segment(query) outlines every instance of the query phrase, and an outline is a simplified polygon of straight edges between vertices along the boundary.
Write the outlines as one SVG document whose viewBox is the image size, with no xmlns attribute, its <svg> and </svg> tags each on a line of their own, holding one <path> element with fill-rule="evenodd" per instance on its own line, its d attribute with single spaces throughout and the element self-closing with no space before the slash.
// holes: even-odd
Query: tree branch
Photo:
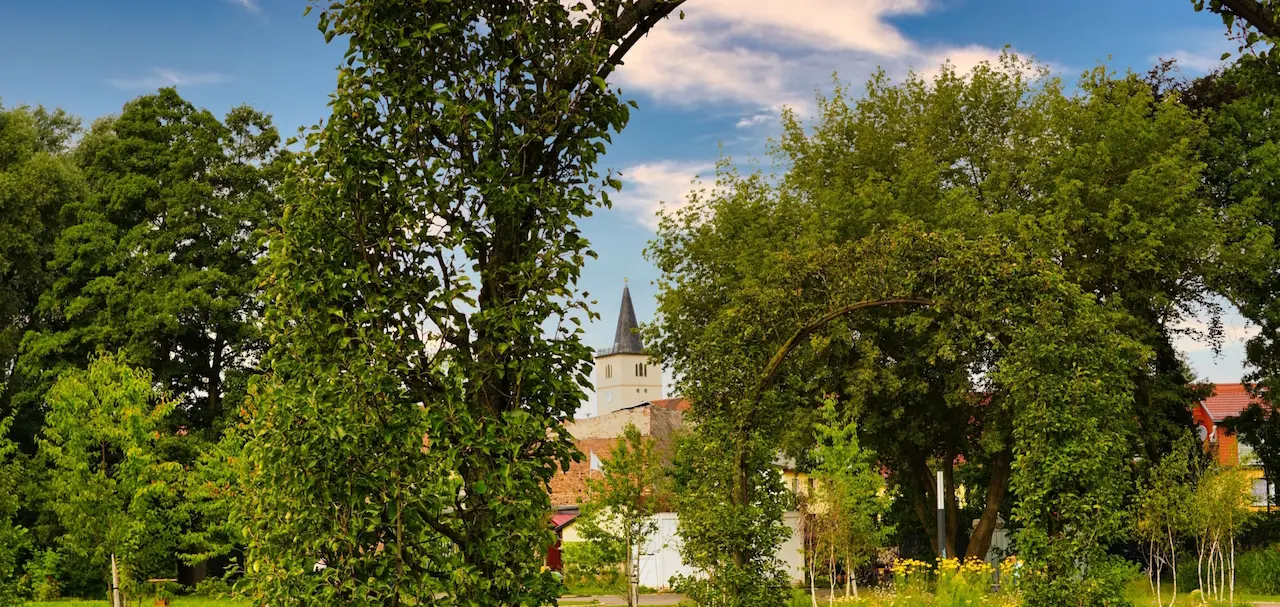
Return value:
<svg viewBox="0 0 1280 607">
<path fill-rule="evenodd" d="M 875 307 L 883 307 L 893 305 L 912 305 L 931 306 L 935 304 L 931 299 L 908 298 L 893 298 L 859 302 L 847 305 L 828 312 L 814 321 L 798 329 L 783 345 L 775 354 L 766 367 L 756 391 L 757 400 L 772 381 L 782 363 L 798 343 L 807 336 L 835 319 L 858 310 Z"/>
<path fill-rule="evenodd" d="M 1280 38 L 1280 23 L 1274 10 L 1259 0 L 1221 0 L 1217 3 L 1213 3 L 1210 10 L 1220 14 L 1232 14 L 1258 30 L 1262 35 L 1272 38 Z"/>
</svg>

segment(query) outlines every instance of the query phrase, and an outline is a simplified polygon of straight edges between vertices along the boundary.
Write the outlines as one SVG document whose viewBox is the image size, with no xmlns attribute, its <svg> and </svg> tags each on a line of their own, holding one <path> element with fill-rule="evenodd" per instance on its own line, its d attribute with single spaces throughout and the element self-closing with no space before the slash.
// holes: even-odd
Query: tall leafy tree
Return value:
<svg viewBox="0 0 1280 607">
<path fill-rule="evenodd" d="M 710 604 L 755 605 L 777 600 L 776 570 L 770 564 L 779 542 L 777 494 L 783 492 L 769 468 L 785 421 L 794 408 L 811 406 L 814 372 L 834 360 L 827 357 L 860 345 L 877 322 L 890 322 L 899 333 L 929 342 L 924 355 L 968 371 L 981 382 L 955 385 L 947 396 L 956 407 L 969 406 L 975 392 L 1002 395 L 987 405 L 1009 421 L 1013 437 L 1011 487 L 1021 498 L 1012 511 L 1020 527 L 1019 547 L 1039 573 L 1026 586 L 1037 604 L 1059 604 L 1069 596 L 1086 596 L 1086 602 L 1115 599 L 1124 588 L 1102 539 L 1119 532 L 1121 503 L 1126 484 L 1129 426 L 1123 422 L 1132 406 L 1133 373 L 1148 358 L 1146 349 L 1117 330 L 1124 316 L 1105 308 L 1064 277 L 1060 266 L 1021 251 L 997 235 L 972 239 L 957 231 L 933 232 L 909 224 L 852 242 L 805 248 L 767 248 L 748 236 L 758 234 L 804 242 L 810 235 L 785 221 L 796 205 L 784 195 L 773 196 L 758 176 L 740 180 L 721 174 L 719 190 L 665 220 L 651 251 L 664 273 L 652 343 L 673 366 L 683 394 L 691 399 L 702 458 L 695 447 L 682 472 L 681 529 L 688 560 L 709 574 L 695 586 Z M 1082 562 L 1089 573 L 1083 580 L 1077 573 Z"/>
<path fill-rule="evenodd" d="M 255 323 L 260 313 L 254 294 L 260 235 L 278 213 L 274 190 L 279 138 L 267 117 L 245 106 L 232 110 L 223 121 L 183 100 L 172 88 L 128 102 L 120 116 L 99 120 L 75 149 L 88 185 L 88 195 L 65 208 L 68 225 L 58 236 L 48 270 L 55 277 L 40 298 L 38 311 L 48 323 L 25 338 L 22 371 L 36 382 L 26 399 L 35 403 L 57 375 L 68 368 L 83 368 L 97 351 L 118 351 L 128 363 L 146 369 L 174 396 L 182 424 L 194 429 L 210 428 L 223 411 L 228 393 L 240 392 L 258 348 Z"/>
<path fill-rule="evenodd" d="M 591 354 L 572 318 L 586 305 L 576 283 L 589 249 L 575 222 L 609 199 L 602 189 L 618 183 L 595 168 L 612 134 L 626 124 L 630 110 L 606 79 L 646 33 L 680 4 L 679 0 L 611 0 L 567 6 L 555 0 L 424 2 L 352 0 L 319 4 L 320 30 L 348 46 L 327 122 L 311 132 L 287 185 L 288 202 L 267 263 L 266 374 L 252 399 L 244 518 L 249 578 L 259 599 L 272 604 L 403 605 L 435 596 L 437 604 L 538 605 L 554 599 L 558 586 L 539 558 L 553 541 L 545 486 L 556 471 L 578 455 L 560 426 L 580 404 Z"/>
<path fill-rule="evenodd" d="M 1280 408 L 1276 396 L 1280 383 L 1280 237 L 1280 185 L 1273 176 L 1280 172 L 1280 127 L 1274 118 L 1280 107 L 1280 57 L 1245 57 L 1220 71 L 1187 83 L 1174 84 L 1181 102 L 1202 113 L 1209 126 L 1210 137 L 1202 144 L 1206 189 L 1227 233 L 1221 268 L 1215 275 L 1215 286 L 1245 318 L 1258 327 L 1259 332 L 1246 343 L 1246 360 L 1252 368 L 1246 375 L 1259 399 L 1237 418 L 1228 420 L 1228 427 L 1256 447 L 1268 478 L 1274 483 L 1280 474 Z"/>
<path fill-rule="evenodd" d="M 1036 66 L 1006 54 L 997 65 L 981 65 L 965 76 L 947 68 L 930 81 L 916 75 L 896 84 L 880 73 L 868 83 L 865 96 L 855 101 L 843 88 L 819 103 L 819 116 L 812 126 L 785 115 L 784 134 L 775 152 L 787 168 L 777 195 L 792 201 L 786 222 L 772 233 L 790 237 L 798 228 L 806 236 L 793 246 L 854 240 L 903 222 L 917 221 L 933 229 L 956 229 L 972 236 L 1000 234 L 1039 257 L 1056 261 L 1070 280 L 1127 319 L 1120 329 L 1156 353 L 1149 366 L 1136 373 L 1135 418 L 1141 425 L 1131 449 L 1154 462 L 1191 423 L 1189 407 L 1200 396 L 1172 344 L 1188 318 L 1216 308 L 1208 278 L 1216 268 L 1222 232 L 1200 187 L 1197 145 L 1204 137 L 1204 125 L 1175 99 L 1158 98 L 1136 75 L 1116 76 L 1100 68 L 1085 75 L 1075 96 Z M 855 347 L 832 346 L 831 359 L 843 361 L 811 370 L 827 391 L 847 390 L 864 396 L 841 401 L 861 406 L 868 443 L 892 469 L 894 483 L 910 499 L 919 521 L 933 540 L 934 469 L 944 470 L 948 521 L 960 521 L 955 464 L 962 457 L 986 499 L 966 551 L 963 525 L 951 524 L 942 543 L 950 554 L 985 555 L 1011 482 L 1013 429 L 1007 408 L 989 405 L 1003 397 L 999 393 L 973 399 L 969 369 L 928 358 L 931 337 L 902 335 L 891 323 L 882 323 Z M 744 248 L 773 246 L 770 235 Z M 1195 336 L 1211 342 L 1219 335 L 1212 330 Z"/>
<path fill-rule="evenodd" d="M 25 390 L 24 378 L 14 373 L 19 345 L 25 332 L 42 327 L 36 310 L 38 299 L 55 276 L 46 266 L 53 254 L 55 240 L 62 226 L 62 208 L 80 197 L 84 190 L 80 172 L 68 152 L 69 139 L 78 131 L 79 122 L 63 113 L 23 107 L 8 109 L 0 108 L 0 416 L 14 415 L 16 435 L 22 437 L 21 446 L 30 452 L 40 421 L 39 410 L 11 407 L 12 394 Z"/>
<path fill-rule="evenodd" d="M 150 373 L 127 366 L 119 355 L 105 354 L 92 361 L 86 370 L 70 370 L 50 389 L 48 422 L 40 442 L 41 457 L 51 465 L 50 484 L 51 506 L 66 529 L 59 542 L 68 550 L 87 559 L 104 574 L 110 574 L 115 589 L 129 577 L 168 575 L 175 564 L 172 558 L 178 534 L 178 521 L 174 515 L 175 483 L 181 470 L 178 464 L 164 461 L 157 444 L 174 406 L 156 393 Z"/>
</svg>

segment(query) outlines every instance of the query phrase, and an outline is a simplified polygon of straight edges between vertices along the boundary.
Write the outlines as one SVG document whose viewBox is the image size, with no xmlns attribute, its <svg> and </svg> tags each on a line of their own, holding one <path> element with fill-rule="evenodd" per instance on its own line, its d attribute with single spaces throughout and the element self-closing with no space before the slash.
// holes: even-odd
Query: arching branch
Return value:
<svg viewBox="0 0 1280 607">
<path fill-rule="evenodd" d="M 779 348 L 766 367 L 756 391 L 756 400 L 760 397 L 770 384 L 784 360 L 801 340 L 830 322 L 844 315 L 863 309 L 896 305 L 910 305 L 933 306 L 935 302 L 931 300 L 906 297 L 864 301 L 851 304 L 832 310 L 810 323 L 800 328 Z"/>
</svg>

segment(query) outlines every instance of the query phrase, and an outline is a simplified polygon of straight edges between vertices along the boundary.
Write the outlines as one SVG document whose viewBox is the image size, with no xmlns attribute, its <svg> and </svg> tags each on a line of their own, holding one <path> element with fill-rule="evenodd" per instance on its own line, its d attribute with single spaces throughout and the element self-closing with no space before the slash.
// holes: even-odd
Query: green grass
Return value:
<svg viewBox="0 0 1280 607">
<path fill-rule="evenodd" d="M 1155 596 L 1152 592 L 1148 581 L 1144 578 L 1139 578 L 1130 583 L 1126 590 L 1126 596 L 1137 607 L 1155 606 Z M 1265 595 L 1252 593 L 1237 587 L 1235 598 L 1236 605 L 1243 606 L 1258 602 L 1275 602 L 1280 603 L 1280 595 Z M 1162 597 L 1167 605 L 1173 591 L 1173 584 L 1162 584 Z M 1190 600 L 1190 593 L 1184 592 L 1178 593 L 1176 604 L 1187 605 L 1193 604 Z"/>
</svg>

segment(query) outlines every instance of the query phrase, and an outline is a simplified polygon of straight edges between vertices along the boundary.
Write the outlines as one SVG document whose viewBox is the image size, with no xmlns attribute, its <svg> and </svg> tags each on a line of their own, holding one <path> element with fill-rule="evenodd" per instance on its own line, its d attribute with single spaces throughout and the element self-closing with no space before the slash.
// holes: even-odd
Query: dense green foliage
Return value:
<svg viewBox="0 0 1280 607">
<path fill-rule="evenodd" d="M 185 101 L 171 88 L 131 101 L 119 116 L 98 121 L 75 150 L 89 190 L 86 196 L 60 209 L 70 224 L 58 234 L 49 269 L 54 278 L 40 298 L 38 312 L 49 325 L 25 338 L 22 371 L 39 379 L 34 399 L 65 369 L 83 368 L 97 351 L 119 351 L 129 363 L 146 369 L 173 395 L 180 417 L 177 422 L 192 429 L 211 428 L 221 415 L 228 391 L 241 390 L 255 352 L 254 319 L 260 314 L 252 295 L 256 287 L 255 261 L 261 250 L 258 240 L 276 212 L 271 163 L 278 151 L 279 139 L 268 118 L 244 106 L 231 111 L 223 122 Z"/>
<path fill-rule="evenodd" d="M 145 374 L 171 395 L 176 412 L 157 422 L 154 458 L 199 472 L 169 478 L 166 527 L 137 566 L 172 578 L 179 556 L 194 562 L 231 551 L 236 540 L 227 525 L 225 493 L 205 482 L 210 473 L 226 481 L 225 461 L 237 445 L 223 442 L 224 452 L 215 452 L 225 427 L 237 412 L 259 348 L 256 260 L 263 250 L 259 241 L 280 207 L 273 188 L 282 165 L 278 137 L 268 118 L 247 107 L 234 108 L 222 122 L 185 101 L 170 88 L 131 101 L 118 116 L 102 119 L 80 140 L 78 121 L 62 113 L 22 108 L 0 111 L 0 348 L 0 415 L 11 417 L 22 475 L 12 477 L 3 499 L 16 501 L 18 519 L 30 530 L 30 549 L 17 552 L 27 594 L 98 592 L 106 583 L 98 547 L 90 550 L 69 538 L 106 530 L 71 527 L 57 488 L 56 462 L 47 455 L 32 457 L 53 409 L 49 391 L 61 375 L 83 373 L 102 351 Z"/>
<path fill-rule="evenodd" d="M 1143 426 L 1130 434 L 1133 451 L 1157 460 L 1175 434 L 1190 426 L 1189 406 L 1198 396 L 1172 344 L 1184 320 L 1215 304 L 1204 277 L 1213 266 L 1221 231 L 1200 192 L 1195 144 L 1202 140 L 1204 128 L 1187 109 L 1170 100 L 1158 100 L 1138 77 L 1116 77 L 1099 68 L 1084 76 L 1078 96 L 1068 96 L 1060 82 L 1009 55 L 997 66 L 980 66 L 965 76 L 946 70 L 931 83 L 917 77 L 896 85 L 880 74 L 869 82 L 864 96 L 855 101 L 843 88 L 819 103 L 819 116 L 809 129 L 793 117 L 784 117 L 785 133 L 776 150 L 784 173 L 777 196 L 792 202 L 788 220 L 765 238 L 771 248 L 856 240 L 901 222 L 918 221 L 930 229 L 955 229 L 971 236 L 1001 234 L 1041 257 L 1057 260 L 1067 278 L 1122 315 L 1121 330 L 1156 353 L 1151 365 L 1135 376 L 1134 418 Z M 1012 426 L 1006 410 L 961 404 L 952 393 L 968 386 L 968 369 L 931 360 L 931 338 L 926 332 L 918 341 L 884 322 L 860 341 L 830 351 L 841 362 L 811 370 L 819 381 L 851 387 L 849 404 L 860 407 L 866 440 L 893 472 L 892 480 L 914 506 L 919 521 L 933 536 L 934 468 L 944 469 L 949 519 L 959 520 L 953 460 L 964 457 L 969 483 L 990 496 L 966 554 L 984 555 L 1010 480 Z M 948 528 L 948 553 L 961 554 L 966 529 Z M 801 226 L 807 236 L 791 246 L 792 226 Z M 741 250 L 752 251 L 759 237 L 753 234 Z M 1212 341 L 1218 336 L 1212 329 L 1199 337 Z M 799 413 L 800 428 L 811 413 Z"/>
<path fill-rule="evenodd" d="M 54 275 L 45 266 L 53 254 L 54 242 L 62 227 L 61 214 L 63 207 L 82 196 L 83 186 L 79 171 L 67 151 L 68 140 L 78 131 L 78 122 L 62 113 L 28 108 L 5 109 L 0 106 L 0 416 L 15 416 L 15 434 L 24 450 L 31 451 L 41 422 L 39 411 L 15 410 L 12 403 L 14 393 L 23 391 L 25 378 L 13 373 L 20 343 L 25 332 L 41 327 L 41 319 L 36 313 L 37 302 Z"/>
<path fill-rule="evenodd" d="M 104 354 L 92 361 L 87 369 L 65 373 L 50 390 L 48 420 L 40 446 L 41 456 L 52 464 L 49 507 L 57 514 L 65 530 L 59 544 L 106 573 L 114 556 L 131 579 L 142 579 L 171 571 L 179 527 L 173 511 L 177 498 L 174 486 L 182 467 L 160 458 L 158 443 L 173 405 L 155 392 L 150 374 L 126 366 L 118 355 Z"/>
<path fill-rule="evenodd" d="M 629 0 L 598 2 L 575 13 L 559 2 L 437 2 L 352 0 L 319 6 L 320 30 L 349 44 L 327 122 L 310 132 L 286 184 L 288 202 L 265 264 L 268 347 L 251 401 L 242 520 L 246 533 L 246 579 L 256 601 L 292 605 L 403 605 L 434 595 L 438 604 L 538 606 L 557 597 L 560 587 L 538 561 L 553 541 L 546 484 L 557 470 L 579 456 L 559 424 L 572 416 L 582 398 L 592 351 L 581 343 L 577 314 L 586 304 L 576 283 L 589 249 L 576 224 L 608 199 L 600 187 L 617 187 L 617 181 L 594 168 L 612 133 L 626 125 L 630 109 L 605 80 L 632 45 L 679 3 Z"/>
<path fill-rule="evenodd" d="M 1111 562 L 1100 539 L 1120 533 L 1130 456 L 1156 461 L 1190 425 L 1189 407 L 1199 395 L 1172 344 L 1182 322 L 1215 305 L 1208 281 L 1222 233 L 1202 192 L 1197 148 L 1206 128 L 1192 112 L 1133 75 L 1117 77 L 1100 68 L 1085 75 L 1075 96 L 1031 66 L 1007 55 L 999 66 L 982 65 L 963 77 L 948 69 L 930 83 L 916 76 L 896 85 L 877 75 L 856 103 L 842 90 L 819 103 L 819 117 L 810 132 L 790 114 L 776 150 L 784 173 L 776 180 L 721 171 L 714 192 L 692 196 L 688 208 L 665 220 L 650 254 L 664 274 L 658 321 L 651 338 L 674 369 L 703 429 L 724 421 L 727 445 L 761 444 L 746 474 L 765 473 L 773 448 L 813 424 L 813 403 L 829 392 L 859 416 L 860 430 L 932 537 L 933 469 L 945 471 L 948 520 L 957 521 L 954 462 L 963 457 L 986 502 L 967 553 L 982 557 L 1009 490 L 1018 496 L 1012 511 L 1026 555 L 1049 568 L 1043 584 L 1028 584 L 1028 592 L 1050 602 L 1083 590 L 1116 597 L 1124 580 L 1104 574 Z M 867 310 L 810 333 L 808 323 L 853 301 L 904 297 L 934 301 L 932 310 Z M 928 254 L 902 252 L 901 224 L 950 234 Z M 759 374 L 794 330 L 802 345 L 765 391 Z M 1109 586 L 1089 586 L 1070 573 L 1080 561 Z M 945 542 L 951 555 L 961 546 L 961 526 L 953 522 Z M 714 521 L 734 520 L 717 504 Z M 1005 242 L 1005 250 L 970 243 Z"/>
<path fill-rule="evenodd" d="M 627 591 L 627 583 L 621 572 L 621 565 L 625 558 L 622 548 L 618 543 L 580 541 L 562 543 L 561 554 L 565 587 L 568 592 L 581 595 L 622 594 Z"/>
<path fill-rule="evenodd" d="M 19 566 L 18 557 L 19 551 L 25 548 L 28 542 L 27 531 L 14 520 L 18 510 L 18 475 L 20 471 L 18 462 L 15 458 L 17 445 L 6 437 L 12 424 L 12 419 L 0 419 L 0 607 L 10 607 L 18 605 L 18 578 Z"/>
<path fill-rule="evenodd" d="M 1273 545 L 1254 549 L 1240 554 L 1237 558 L 1237 573 L 1241 586 L 1250 591 L 1258 593 L 1276 595 L 1280 594 L 1280 545 Z"/>
</svg>

